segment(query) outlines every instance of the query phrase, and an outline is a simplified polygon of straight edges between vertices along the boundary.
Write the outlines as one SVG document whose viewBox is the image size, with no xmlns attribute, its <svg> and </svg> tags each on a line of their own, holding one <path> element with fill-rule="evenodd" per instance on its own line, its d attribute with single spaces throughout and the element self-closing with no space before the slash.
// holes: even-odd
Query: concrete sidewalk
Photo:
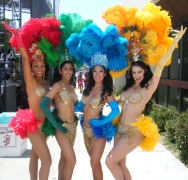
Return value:
<svg viewBox="0 0 188 180">
<path fill-rule="evenodd" d="M 160 144 L 158 144 L 153 152 L 142 152 L 139 147 L 129 154 L 127 158 L 127 165 L 132 175 L 133 180 L 188 180 L 188 169 L 177 159 L 164 147 Z M 29 159 L 29 154 L 31 147 L 31 145 L 28 140 L 28 150 L 19 158 L 0 158 L 0 180 L 29 180 L 29 173 L 28 169 Z M 92 174 L 90 166 L 89 157 L 86 151 L 83 140 L 81 127 L 79 125 L 78 127 L 77 135 L 74 148 L 76 153 L 77 161 L 74 171 L 73 175 L 72 180 L 92 180 Z M 60 152 L 56 139 L 51 137 L 48 141 L 48 144 L 50 149 L 53 162 L 51 168 L 49 180 L 57 180 L 57 170 Z M 104 180 L 113 180 L 112 175 L 106 167 L 104 161 L 109 152 L 112 147 L 112 143 L 106 145 L 105 151 L 102 158 L 102 163 L 104 175 Z"/>
</svg>

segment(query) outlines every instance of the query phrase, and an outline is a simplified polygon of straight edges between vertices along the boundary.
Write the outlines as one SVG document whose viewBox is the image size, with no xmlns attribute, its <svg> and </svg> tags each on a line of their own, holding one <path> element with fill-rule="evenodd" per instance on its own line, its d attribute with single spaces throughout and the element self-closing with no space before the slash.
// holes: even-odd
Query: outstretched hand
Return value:
<svg viewBox="0 0 188 180">
<path fill-rule="evenodd" d="M 182 25 L 180 31 L 176 30 L 172 30 L 169 32 L 172 32 L 172 35 L 174 38 L 175 39 L 178 41 L 180 40 L 186 31 L 187 29 L 187 27 L 183 28 L 183 27 Z"/>
</svg>

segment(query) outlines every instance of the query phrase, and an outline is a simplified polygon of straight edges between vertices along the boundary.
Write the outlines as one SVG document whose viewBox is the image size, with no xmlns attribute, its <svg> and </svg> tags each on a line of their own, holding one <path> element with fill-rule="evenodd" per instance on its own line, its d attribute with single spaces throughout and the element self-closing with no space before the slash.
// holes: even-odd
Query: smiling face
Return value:
<svg viewBox="0 0 188 180">
<path fill-rule="evenodd" d="M 31 69 L 33 73 L 36 78 L 42 79 L 43 75 L 44 77 L 45 71 L 45 64 L 44 60 L 35 60 L 32 62 Z"/>
<path fill-rule="evenodd" d="M 61 69 L 61 71 L 60 71 L 62 75 L 62 79 L 67 80 L 65 81 L 70 81 L 73 74 L 73 68 L 72 64 L 68 63 L 66 63 Z"/>
<path fill-rule="evenodd" d="M 139 66 L 133 66 L 132 69 L 132 75 L 136 85 L 140 85 L 140 84 L 144 78 L 144 74 L 145 72 L 143 68 Z"/>
<path fill-rule="evenodd" d="M 97 83 L 101 83 L 106 75 L 106 73 L 103 67 L 99 65 L 95 65 L 97 66 L 94 66 L 93 71 L 93 78 L 96 84 Z"/>
</svg>

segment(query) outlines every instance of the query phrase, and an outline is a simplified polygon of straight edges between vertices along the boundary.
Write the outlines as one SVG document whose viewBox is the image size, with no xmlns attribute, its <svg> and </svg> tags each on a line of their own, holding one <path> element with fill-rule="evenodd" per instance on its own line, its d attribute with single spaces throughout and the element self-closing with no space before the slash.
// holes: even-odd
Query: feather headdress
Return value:
<svg viewBox="0 0 188 180">
<path fill-rule="evenodd" d="M 60 42 L 61 32 L 59 29 L 59 28 L 61 24 L 56 18 L 52 17 L 45 17 L 45 18 L 38 19 L 40 18 L 33 18 L 29 19 L 20 29 L 19 32 L 20 33 L 25 47 L 29 57 L 31 63 L 34 54 L 36 53 L 34 52 L 40 52 L 38 51 L 40 50 L 36 51 L 36 48 L 32 48 L 33 46 L 37 46 L 37 43 L 41 42 L 42 37 L 46 38 L 53 46 L 57 46 Z M 14 35 L 13 35 L 10 41 L 12 47 L 17 49 L 18 51 L 18 45 Z"/>
<path fill-rule="evenodd" d="M 172 43 L 173 39 L 169 37 L 169 30 L 172 29 L 171 20 L 169 15 L 167 11 L 161 10 L 161 7 L 149 2 L 145 6 L 141 11 L 134 7 L 129 8 L 118 5 L 110 8 L 103 14 L 103 18 L 107 21 L 106 22 L 110 24 L 114 24 L 118 27 L 120 34 L 126 38 L 130 41 L 129 48 L 129 54 L 128 56 L 130 60 L 135 59 L 133 52 L 138 51 L 137 58 L 143 60 L 147 63 L 155 66 L 163 55 L 165 54 Z M 168 65 L 172 62 L 170 58 L 166 65 Z M 134 47 L 134 49 L 131 53 L 131 51 Z"/>
<path fill-rule="evenodd" d="M 65 44 L 65 42 L 69 37 L 72 33 L 80 33 L 83 27 L 84 27 L 92 23 L 92 20 L 85 20 L 81 18 L 81 16 L 75 13 L 71 14 L 61 14 L 58 19 L 60 21 L 60 25 L 59 29 L 62 33 L 60 38 L 60 42 L 58 45 L 58 47 L 53 46 L 46 38 L 42 38 L 42 41 L 38 44 L 41 50 L 46 53 L 46 62 L 52 66 L 53 67 L 59 66 L 63 61 L 67 60 L 66 57 L 69 57 L 69 60 L 73 62 L 74 64 L 78 66 L 78 67 L 82 65 L 82 64 L 73 57 L 70 57 L 68 52 L 67 54 L 67 48 Z"/>
<path fill-rule="evenodd" d="M 99 62 L 99 56 L 96 56 L 96 54 L 100 54 L 100 57 L 106 57 L 106 58 L 102 58 L 106 61 L 107 57 L 108 62 L 108 69 L 109 69 L 112 76 L 113 77 L 118 77 L 123 74 L 122 72 L 127 68 L 128 64 L 126 56 L 128 51 L 127 50 L 127 46 L 128 42 L 125 38 L 118 36 L 118 31 L 116 26 L 112 25 L 106 28 L 107 29 L 103 32 L 98 26 L 94 24 L 91 24 L 83 28 L 80 34 L 76 33 L 74 33 L 67 39 L 66 44 L 67 47 L 69 51 L 69 54 L 73 56 L 83 64 L 85 63 L 91 67 L 92 67 L 91 60 L 93 57 L 97 57 L 97 58 Z"/>
</svg>

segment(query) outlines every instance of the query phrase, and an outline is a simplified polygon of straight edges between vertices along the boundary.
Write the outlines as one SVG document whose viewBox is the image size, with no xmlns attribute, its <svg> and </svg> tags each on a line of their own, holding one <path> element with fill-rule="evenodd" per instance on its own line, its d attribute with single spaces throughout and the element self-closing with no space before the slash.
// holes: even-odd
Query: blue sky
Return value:
<svg viewBox="0 0 188 180">
<path fill-rule="evenodd" d="M 92 16 L 98 14 L 98 12 L 102 12 L 106 10 L 108 8 L 116 4 L 121 4 L 124 0 L 90 0 L 60 0 L 60 5 L 59 12 L 71 13 L 76 12 L 82 16 L 87 16 L 94 17 Z"/>
</svg>

